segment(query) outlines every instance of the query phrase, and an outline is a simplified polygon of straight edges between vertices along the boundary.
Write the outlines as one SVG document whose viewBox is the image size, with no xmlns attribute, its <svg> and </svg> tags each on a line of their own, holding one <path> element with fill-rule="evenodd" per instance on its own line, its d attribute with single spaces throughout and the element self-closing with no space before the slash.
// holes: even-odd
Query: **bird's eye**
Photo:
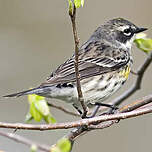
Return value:
<svg viewBox="0 0 152 152">
<path fill-rule="evenodd" d="M 123 33 L 125 34 L 123 35 L 130 36 L 132 33 L 130 28 L 129 28 L 125 29 L 124 29 Z"/>
</svg>

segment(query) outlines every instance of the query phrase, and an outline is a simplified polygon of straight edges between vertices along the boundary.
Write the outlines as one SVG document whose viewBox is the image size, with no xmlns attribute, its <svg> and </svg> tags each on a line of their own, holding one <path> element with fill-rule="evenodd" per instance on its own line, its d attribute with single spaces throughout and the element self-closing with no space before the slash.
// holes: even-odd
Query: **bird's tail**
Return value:
<svg viewBox="0 0 152 152">
<path fill-rule="evenodd" d="M 31 94 L 38 94 L 42 92 L 43 90 L 44 89 L 40 87 L 36 87 L 38 88 L 35 88 L 24 91 L 16 93 L 3 96 L 4 97 L 18 97 Z"/>
</svg>

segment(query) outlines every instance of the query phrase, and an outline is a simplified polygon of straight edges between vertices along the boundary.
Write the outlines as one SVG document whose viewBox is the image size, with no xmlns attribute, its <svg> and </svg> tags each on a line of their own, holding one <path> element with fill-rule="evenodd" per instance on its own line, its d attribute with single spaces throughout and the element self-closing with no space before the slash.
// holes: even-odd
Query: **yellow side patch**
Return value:
<svg viewBox="0 0 152 152">
<path fill-rule="evenodd" d="M 123 70 L 119 72 L 119 74 L 127 79 L 128 79 L 129 73 L 130 75 L 130 70 L 131 70 L 129 66 Z"/>
</svg>

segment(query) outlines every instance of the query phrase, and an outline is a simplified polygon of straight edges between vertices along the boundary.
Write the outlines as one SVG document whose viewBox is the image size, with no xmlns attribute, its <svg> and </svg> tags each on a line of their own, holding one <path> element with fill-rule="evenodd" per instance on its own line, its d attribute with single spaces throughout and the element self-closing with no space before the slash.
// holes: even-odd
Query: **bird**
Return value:
<svg viewBox="0 0 152 152">
<path fill-rule="evenodd" d="M 86 42 L 79 48 L 78 55 L 79 59 L 78 63 L 80 78 L 81 87 L 83 95 L 85 105 L 88 107 L 98 105 L 110 107 L 113 107 L 113 105 L 106 104 L 104 101 L 107 99 L 124 85 L 124 84 L 128 78 L 133 63 L 133 59 L 131 53 L 132 45 L 136 35 L 137 34 L 148 29 L 146 28 L 139 27 L 127 20 L 122 18 L 115 18 L 106 22 L 97 28 Z M 75 54 L 74 54 L 57 68 L 53 71 L 46 81 L 37 87 L 24 91 L 3 96 L 6 97 L 19 97 L 24 95 L 35 94 L 48 98 L 53 98 L 62 100 L 73 105 L 76 110 L 82 115 L 82 106 L 78 100 L 78 96 L 76 84 L 75 65 L 74 67 Z"/>
</svg>

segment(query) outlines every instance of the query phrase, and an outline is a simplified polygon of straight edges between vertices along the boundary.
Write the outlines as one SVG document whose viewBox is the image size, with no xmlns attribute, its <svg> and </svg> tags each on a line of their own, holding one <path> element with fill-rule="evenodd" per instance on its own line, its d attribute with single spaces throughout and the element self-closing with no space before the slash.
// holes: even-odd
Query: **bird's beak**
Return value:
<svg viewBox="0 0 152 152">
<path fill-rule="evenodd" d="M 137 28 L 135 31 L 136 34 L 142 32 L 149 29 L 145 28 Z"/>
</svg>

